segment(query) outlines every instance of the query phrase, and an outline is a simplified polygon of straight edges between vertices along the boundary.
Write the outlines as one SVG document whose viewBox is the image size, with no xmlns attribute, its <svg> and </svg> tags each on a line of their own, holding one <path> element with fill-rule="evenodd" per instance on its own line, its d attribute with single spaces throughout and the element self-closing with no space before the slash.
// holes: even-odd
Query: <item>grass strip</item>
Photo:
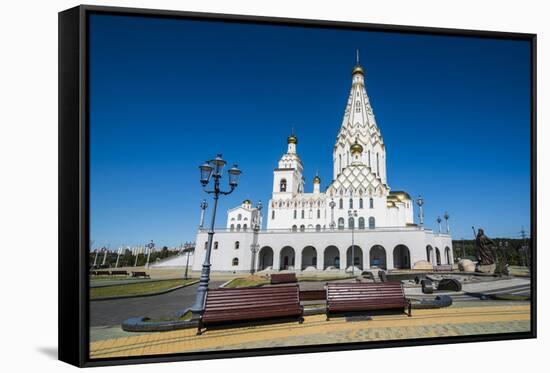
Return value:
<svg viewBox="0 0 550 373">
<path fill-rule="evenodd" d="M 172 279 L 170 280 L 165 280 L 150 282 L 151 283 L 145 282 L 126 284 L 90 288 L 90 298 L 91 300 L 99 298 L 129 296 L 141 295 L 165 291 L 179 286 L 186 285 L 197 280 L 191 279 L 186 280 L 182 279 Z"/>
</svg>

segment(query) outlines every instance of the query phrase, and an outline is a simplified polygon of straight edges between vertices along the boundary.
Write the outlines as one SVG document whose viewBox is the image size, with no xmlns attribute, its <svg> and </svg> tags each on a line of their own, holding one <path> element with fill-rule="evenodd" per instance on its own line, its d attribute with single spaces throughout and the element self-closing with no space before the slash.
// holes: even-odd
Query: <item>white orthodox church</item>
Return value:
<svg viewBox="0 0 550 373">
<path fill-rule="evenodd" d="M 280 159 L 273 173 L 273 189 L 266 213 L 248 200 L 228 211 L 226 229 L 215 232 L 211 256 L 211 270 L 238 272 L 263 271 L 349 271 L 354 264 L 355 270 L 382 269 L 410 269 L 419 261 L 427 261 L 434 265 L 453 263 L 452 242 L 447 223 L 445 233 L 432 231 L 422 225 L 422 211 L 420 211 L 420 225 L 414 222 L 414 202 L 407 192 L 391 190 L 387 182 L 385 145 L 366 91 L 364 69 L 357 63 L 352 72 L 352 85 L 342 123 L 333 148 L 333 179 L 323 193 L 319 176 L 313 178 L 313 190 L 307 193 L 304 188 L 303 165 L 297 150 L 298 138 L 293 134 L 287 138 L 288 148 Z M 201 228 L 197 235 L 193 269 L 200 272 L 206 251 L 207 231 Z M 266 228 L 261 230 L 263 219 L 267 219 Z"/>
</svg>

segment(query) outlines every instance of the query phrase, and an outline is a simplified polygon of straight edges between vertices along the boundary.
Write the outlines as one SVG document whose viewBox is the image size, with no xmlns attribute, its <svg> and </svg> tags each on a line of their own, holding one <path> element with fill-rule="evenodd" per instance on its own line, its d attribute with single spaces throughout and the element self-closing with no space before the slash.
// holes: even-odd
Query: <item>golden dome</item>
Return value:
<svg viewBox="0 0 550 373">
<path fill-rule="evenodd" d="M 243 204 L 252 204 L 251 200 L 249 199 L 245 199 L 243 202 Z"/>
<path fill-rule="evenodd" d="M 357 139 L 356 139 L 354 144 L 351 145 L 350 149 L 352 153 L 352 154 L 357 153 L 361 153 L 363 152 L 363 148 L 361 144 L 358 143 Z"/>
<path fill-rule="evenodd" d="M 293 143 L 291 144 L 297 144 L 297 140 L 298 141 L 296 136 L 292 134 L 293 135 L 290 135 L 287 139 L 287 143 L 289 144 Z"/>
<path fill-rule="evenodd" d="M 393 191 L 389 193 L 391 194 L 389 195 L 397 197 L 399 200 L 399 201 L 410 200 L 412 201 L 412 199 L 408 193 L 404 191 Z"/>
<path fill-rule="evenodd" d="M 364 77 L 364 71 L 362 67 L 358 64 L 353 68 L 352 73 L 352 75 L 354 75 L 358 73 L 362 74 Z"/>
<path fill-rule="evenodd" d="M 320 184 L 321 182 L 321 180 L 319 176 L 315 176 L 313 180 L 313 183 L 316 184 Z"/>
</svg>

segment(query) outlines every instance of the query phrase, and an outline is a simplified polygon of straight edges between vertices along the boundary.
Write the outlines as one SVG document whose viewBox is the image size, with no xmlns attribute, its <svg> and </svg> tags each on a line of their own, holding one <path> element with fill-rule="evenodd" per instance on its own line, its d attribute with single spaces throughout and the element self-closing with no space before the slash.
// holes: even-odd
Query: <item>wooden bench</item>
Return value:
<svg viewBox="0 0 550 373">
<path fill-rule="evenodd" d="M 327 295 L 326 318 L 328 322 L 329 314 L 333 312 L 362 311 L 394 309 L 400 309 L 407 313 L 410 318 L 411 314 L 411 302 L 405 298 L 402 283 L 397 281 L 391 281 L 382 283 L 327 283 L 326 288 Z"/>
<path fill-rule="evenodd" d="M 438 265 L 434 266 L 434 272 L 448 272 L 452 271 L 452 265 Z"/>
<path fill-rule="evenodd" d="M 270 276 L 270 280 L 271 284 L 295 283 L 297 282 L 297 278 L 295 273 L 283 273 L 281 274 L 273 274 Z"/>
<path fill-rule="evenodd" d="M 128 272 L 124 270 L 113 270 L 109 273 L 113 276 L 119 275 L 128 276 Z"/>
<path fill-rule="evenodd" d="M 197 334 L 201 336 L 204 325 L 209 324 L 228 322 L 232 322 L 280 318 L 298 317 L 299 323 L 303 323 L 303 308 L 300 304 L 299 293 L 299 288 L 297 284 L 287 286 L 223 289 L 209 289 L 207 293 L 204 312 L 199 321 Z"/>
<path fill-rule="evenodd" d="M 146 272 L 140 271 L 132 271 L 132 276 L 130 277 L 141 277 L 150 278 L 150 277 Z"/>
</svg>

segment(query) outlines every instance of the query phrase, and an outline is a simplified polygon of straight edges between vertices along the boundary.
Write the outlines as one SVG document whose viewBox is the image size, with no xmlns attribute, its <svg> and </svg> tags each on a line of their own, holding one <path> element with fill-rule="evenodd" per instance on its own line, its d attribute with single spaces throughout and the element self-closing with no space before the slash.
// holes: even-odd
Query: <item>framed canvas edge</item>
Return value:
<svg viewBox="0 0 550 373">
<path fill-rule="evenodd" d="M 58 284 L 59 360 L 81 367 L 85 367 L 244 357 L 368 349 L 511 340 L 536 338 L 536 307 L 537 303 L 536 290 L 536 234 L 537 230 L 536 201 L 536 98 L 537 91 L 536 34 L 524 33 L 413 26 L 257 16 L 119 7 L 81 5 L 59 13 L 59 67 L 58 74 L 59 96 L 59 157 Z M 531 48 L 531 243 L 532 250 L 531 261 L 532 274 L 531 327 L 531 332 L 416 339 L 317 345 L 310 346 L 221 351 L 133 357 L 94 359 L 89 358 L 89 299 L 87 279 L 89 234 L 88 218 L 89 208 L 89 167 L 88 88 L 87 43 L 88 34 L 87 16 L 93 13 L 154 17 L 166 17 L 197 20 L 319 27 L 405 33 L 525 40 L 530 42 Z M 74 245 L 78 246 L 78 252 L 73 254 Z"/>
</svg>

